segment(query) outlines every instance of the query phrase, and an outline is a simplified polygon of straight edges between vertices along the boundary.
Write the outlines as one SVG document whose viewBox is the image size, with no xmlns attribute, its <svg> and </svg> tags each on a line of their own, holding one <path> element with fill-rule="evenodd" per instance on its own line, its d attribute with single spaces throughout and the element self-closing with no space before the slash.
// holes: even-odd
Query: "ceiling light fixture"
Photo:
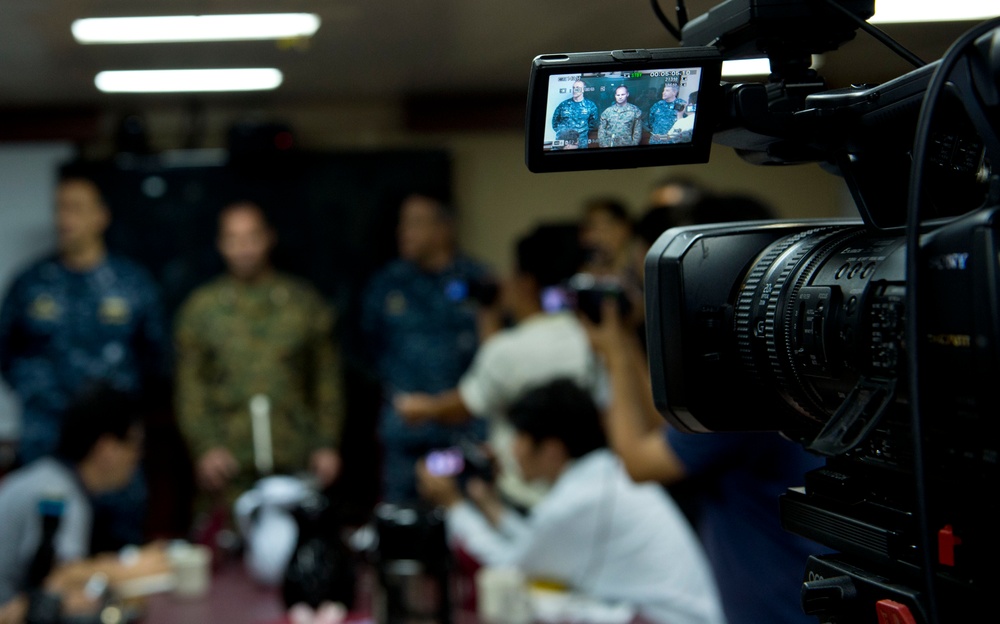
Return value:
<svg viewBox="0 0 1000 624">
<path fill-rule="evenodd" d="M 76 40 L 83 44 L 119 44 L 165 42 L 221 41 L 279 39 L 313 36 L 319 27 L 320 19 L 317 15 L 308 13 L 276 13 L 271 14 L 215 15 L 143 17 L 91 18 L 75 20 L 70 28 Z"/>
<path fill-rule="evenodd" d="M 1000 4 L 995 0 L 949 0 L 945 3 L 938 0 L 877 0 L 875 13 L 869 21 L 873 23 L 901 23 L 955 21 L 979 21 L 1000 15 Z"/>
<path fill-rule="evenodd" d="M 728 60 L 723 61 L 722 70 L 722 76 L 728 78 L 742 76 L 768 76 L 771 72 L 770 62 L 768 58 L 753 58 L 747 59 Z M 811 60 L 811 68 L 815 70 L 821 68 L 823 61 L 822 55 L 812 55 Z"/>
<path fill-rule="evenodd" d="M 95 76 L 95 84 L 100 91 L 108 93 L 150 93 L 215 92 L 269 90 L 277 88 L 283 81 L 282 73 L 276 68 L 242 68 L 240 69 L 210 69 L 111 71 L 102 71 Z"/>
</svg>

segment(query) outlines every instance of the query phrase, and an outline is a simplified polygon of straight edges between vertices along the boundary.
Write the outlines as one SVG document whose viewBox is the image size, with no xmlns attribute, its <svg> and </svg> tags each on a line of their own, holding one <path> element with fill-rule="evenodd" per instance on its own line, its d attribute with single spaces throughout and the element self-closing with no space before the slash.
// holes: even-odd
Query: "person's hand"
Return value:
<svg viewBox="0 0 1000 624">
<path fill-rule="evenodd" d="M 169 573 L 172 568 L 167 550 L 167 542 L 157 541 L 143 546 L 127 546 L 116 552 L 103 552 L 87 558 L 61 564 L 47 577 L 45 585 L 48 590 L 58 593 L 64 593 L 83 588 L 95 574 L 103 574 L 112 585 L 126 582 L 133 579 Z"/>
<path fill-rule="evenodd" d="M 595 323 L 582 313 L 577 315 L 585 330 L 592 348 L 596 352 L 607 357 L 622 351 L 634 337 L 627 330 L 621 316 L 617 302 L 610 296 L 601 301 L 600 314 L 600 323 Z"/>
<path fill-rule="evenodd" d="M 487 519 L 495 526 L 499 526 L 504 510 L 504 504 L 496 488 L 491 484 L 479 478 L 470 478 L 466 486 L 466 493 L 468 497 L 480 510 Z"/>
<path fill-rule="evenodd" d="M 419 424 L 433 420 L 435 415 L 434 403 L 434 399 L 431 395 L 424 393 L 409 393 L 398 395 L 394 400 L 394 408 L 406 424 L 414 425 Z"/>
<path fill-rule="evenodd" d="M 199 485 L 205 490 L 211 492 L 216 492 L 224 488 L 228 483 L 238 472 L 239 468 L 236 459 L 225 447 L 215 447 L 202 455 L 196 466 L 196 474 Z"/>
<path fill-rule="evenodd" d="M 100 606 L 100 594 L 95 592 L 93 587 L 95 579 L 102 578 L 102 583 L 111 586 L 114 591 L 121 592 L 129 581 L 169 574 L 172 568 L 167 552 L 167 542 L 157 541 L 142 547 L 126 546 L 117 553 L 107 552 L 98 554 L 88 558 L 61 564 L 55 568 L 45 581 L 45 590 L 60 595 L 64 614 L 80 616 L 94 613 Z"/>
<path fill-rule="evenodd" d="M 338 452 L 331 448 L 322 448 L 314 451 L 310 458 L 310 469 L 316 478 L 320 489 L 324 489 L 330 486 L 336 479 L 339 475 L 341 467 L 341 458 Z"/>
<path fill-rule="evenodd" d="M 453 477 L 432 475 L 428 470 L 425 461 L 420 459 L 415 466 L 417 490 L 423 498 L 434 504 L 446 507 L 450 507 L 460 502 L 463 497 L 456 481 Z"/>
<path fill-rule="evenodd" d="M 29 607 L 29 599 L 23 594 L 19 594 L 0 606 L 0 624 L 23 624 Z"/>
</svg>

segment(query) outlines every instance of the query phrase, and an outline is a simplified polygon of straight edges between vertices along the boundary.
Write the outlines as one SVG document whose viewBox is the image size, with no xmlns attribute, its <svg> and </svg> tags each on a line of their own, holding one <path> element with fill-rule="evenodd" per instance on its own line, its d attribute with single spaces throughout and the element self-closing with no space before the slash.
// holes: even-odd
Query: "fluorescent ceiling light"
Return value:
<svg viewBox="0 0 1000 624">
<path fill-rule="evenodd" d="M 316 14 L 302 13 L 276 13 L 271 14 L 215 15 L 144 17 L 92 18 L 75 20 L 70 28 L 77 41 L 84 44 L 216 41 L 278 39 L 313 36 L 320 24 L 320 19 Z"/>
<path fill-rule="evenodd" d="M 868 20 L 872 23 L 892 23 L 954 21 L 979 21 L 1000 15 L 1000 3 L 994 0 L 876 0 L 876 11 L 873 17 Z"/>
<path fill-rule="evenodd" d="M 156 93 L 179 92 L 214 92 L 268 90 L 276 88 L 282 83 L 283 75 L 277 68 L 244 68 L 240 69 L 157 70 L 127 71 L 102 71 L 95 76 L 95 84 L 99 90 L 109 93 Z"/>
<path fill-rule="evenodd" d="M 729 60 L 723 61 L 722 72 L 722 77 L 757 76 L 768 76 L 771 72 L 770 62 L 768 58 L 753 58 L 751 59 L 745 59 Z M 812 55 L 811 60 L 811 69 L 819 69 L 822 65 L 822 57 L 818 55 Z"/>
</svg>

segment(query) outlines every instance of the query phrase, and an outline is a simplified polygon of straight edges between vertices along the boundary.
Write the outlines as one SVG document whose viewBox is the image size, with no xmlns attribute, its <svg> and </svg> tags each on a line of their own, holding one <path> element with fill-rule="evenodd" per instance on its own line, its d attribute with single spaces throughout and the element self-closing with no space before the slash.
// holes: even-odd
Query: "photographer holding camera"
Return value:
<svg viewBox="0 0 1000 624">
<path fill-rule="evenodd" d="M 654 484 L 639 485 L 631 481 L 617 458 L 608 450 L 599 412 L 588 392 L 569 379 L 558 379 L 528 391 L 508 409 L 508 419 L 515 431 L 513 453 L 525 479 L 546 481 L 552 487 L 526 518 L 504 505 L 498 494 L 481 481 L 469 481 L 467 501 L 453 477 L 431 475 L 426 463 L 418 464 L 418 487 L 425 498 L 446 508 L 446 526 L 451 545 L 461 547 L 485 566 L 517 566 L 529 579 L 557 584 L 574 593 L 604 601 L 624 603 L 636 609 L 641 620 L 658 624 L 710 624 L 724 621 L 710 569 L 698 541 L 684 517 L 666 493 Z"/>
<path fill-rule="evenodd" d="M 576 270 L 579 256 L 575 231 L 556 226 L 542 225 L 520 239 L 516 247 L 516 267 L 513 275 L 504 282 L 500 305 L 515 321 L 514 325 L 497 332 L 484 341 L 469 368 L 462 376 L 457 386 L 444 392 L 403 394 L 396 398 L 395 409 L 410 426 L 422 426 L 428 423 L 448 424 L 467 423 L 473 419 L 485 419 L 490 425 L 489 441 L 502 468 L 498 485 L 508 501 L 524 509 L 530 508 L 544 495 L 544 488 L 520 479 L 510 451 L 512 432 L 506 417 L 506 410 L 530 387 L 559 377 L 568 377 L 595 393 L 600 391 L 603 374 L 590 348 L 585 332 L 573 313 L 567 311 L 548 313 L 542 307 L 541 293 L 544 287 L 560 284 Z"/>
<path fill-rule="evenodd" d="M 410 503 L 417 498 L 413 477 L 413 464 L 430 449 L 450 445 L 456 437 L 481 438 L 483 428 L 474 423 L 424 423 L 417 425 L 407 422 L 393 404 L 395 398 L 406 393 L 435 393 L 453 387 L 472 360 L 480 342 L 482 325 L 477 323 L 478 306 L 464 295 L 470 284 L 491 282 L 488 266 L 462 252 L 457 240 L 455 210 L 440 198 L 423 192 L 413 192 L 401 202 L 397 235 L 399 258 L 389 263 L 371 278 L 364 294 L 361 324 L 367 350 L 373 367 L 383 387 L 378 432 L 382 453 L 382 500 L 393 503 Z"/>
<path fill-rule="evenodd" d="M 715 572 L 727 620 L 731 624 L 804 624 L 815 620 L 803 614 L 799 601 L 805 559 L 822 549 L 819 545 L 785 531 L 780 524 L 778 498 L 788 487 L 800 484 L 805 472 L 824 463 L 778 433 L 740 433 L 709 435 L 685 434 L 664 425 L 653 404 L 645 355 L 634 333 L 624 326 L 612 301 L 604 303 L 600 325 L 587 324 L 593 347 L 602 355 L 610 378 L 612 396 L 606 424 L 610 446 L 620 456 L 629 475 L 638 482 L 656 481 L 669 486 L 697 478 L 698 491 L 685 490 L 696 497 L 697 530 Z"/>
</svg>

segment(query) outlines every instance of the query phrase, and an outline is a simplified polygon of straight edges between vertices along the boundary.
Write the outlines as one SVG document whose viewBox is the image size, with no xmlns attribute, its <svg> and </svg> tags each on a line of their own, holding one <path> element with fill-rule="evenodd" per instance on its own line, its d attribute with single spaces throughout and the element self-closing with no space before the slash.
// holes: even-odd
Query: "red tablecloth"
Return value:
<svg viewBox="0 0 1000 624">
<path fill-rule="evenodd" d="M 233 561 L 223 565 L 213 573 L 210 589 L 206 595 L 197 598 L 176 596 L 171 593 L 152 595 L 147 598 L 141 622 L 145 624 L 270 624 L 282 621 L 285 615 L 285 608 L 278 589 L 258 586 L 245 573 L 241 562 Z"/>
<path fill-rule="evenodd" d="M 156 594 L 147 597 L 140 624 L 289 624 L 280 589 L 264 587 L 254 582 L 247 574 L 241 560 L 230 560 L 223 563 L 213 571 L 210 589 L 204 596 L 195 598 L 175 596 L 171 593 Z M 456 607 L 453 618 L 453 624 L 475 624 L 474 601 L 470 570 L 461 565 L 452 588 Z M 365 565 L 358 570 L 358 593 L 353 610 L 347 615 L 347 624 L 368 624 L 372 622 L 374 572 Z"/>
</svg>

